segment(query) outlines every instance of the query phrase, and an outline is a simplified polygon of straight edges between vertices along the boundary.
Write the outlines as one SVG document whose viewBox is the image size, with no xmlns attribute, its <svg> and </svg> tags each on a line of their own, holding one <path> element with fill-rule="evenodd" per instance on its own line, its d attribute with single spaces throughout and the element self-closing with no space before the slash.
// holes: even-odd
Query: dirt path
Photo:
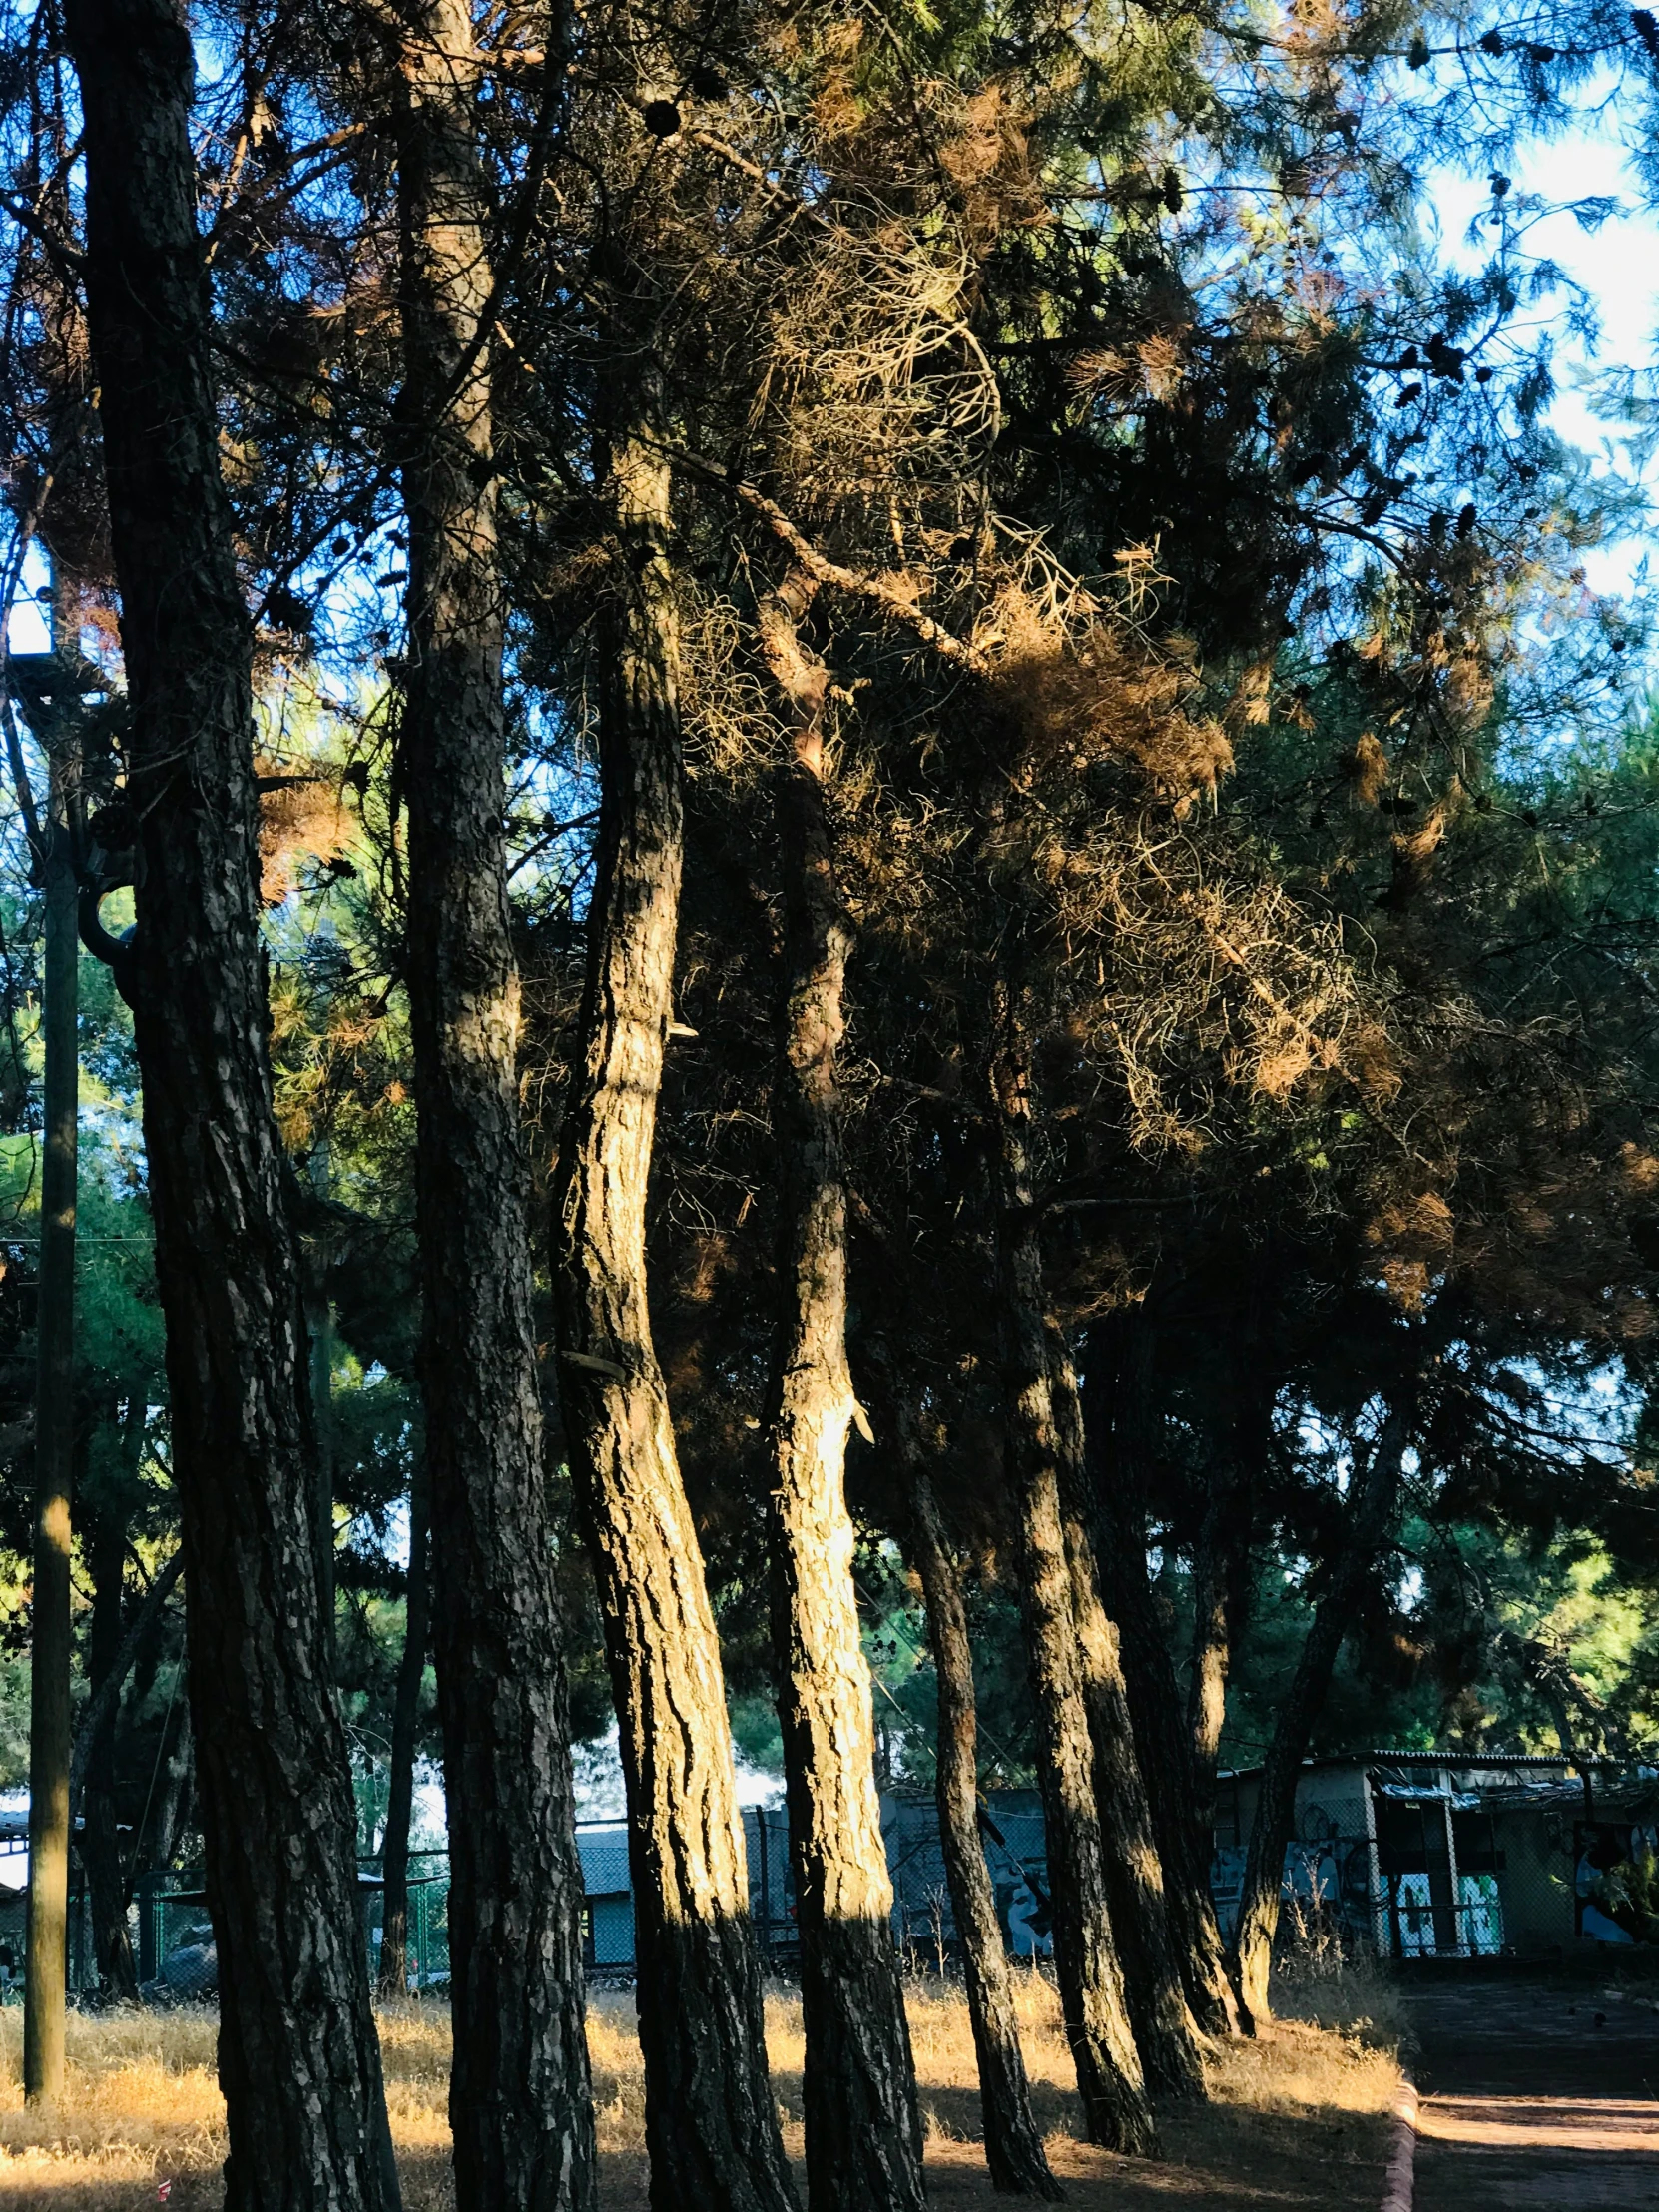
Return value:
<svg viewBox="0 0 1659 2212">
<path fill-rule="evenodd" d="M 1659 2010 L 1603 1989 L 1560 1982 L 1514 1984 L 1493 1981 L 1418 1993 L 1411 2002 L 1420 2103 L 1415 2212 L 1636 2212 L 1659 2207 Z"/>
</svg>

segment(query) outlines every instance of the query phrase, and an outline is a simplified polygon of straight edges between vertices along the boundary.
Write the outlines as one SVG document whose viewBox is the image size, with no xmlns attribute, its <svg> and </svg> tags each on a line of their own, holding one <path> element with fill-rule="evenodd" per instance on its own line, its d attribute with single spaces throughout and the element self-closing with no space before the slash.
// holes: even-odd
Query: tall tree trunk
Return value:
<svg viewBox="0 0 1659 2212">
<path fill-rule="evenodd" d="M 748 1885 L 719 1645 L 648 1314 L 645 1246 L 646 1198 L 671 1001 L 683 849 L 677 613 L 668 555 L 670 495 L 658 376 L 645 341 L 616 374 L 605 467 L 617 546 L 600 671 L 601 817 L 575 1077 L 556 1183 L 554 1269 L 562 1402 L 578 1508 L 593 1559 L 627 1790 L 653 2212 L 782 2212 L 795 2203 L 767 2068 L 759 1956 L 749 1918 Z"/>
<path fill-rule="evenodd" d="M 1083 1395 L 1088 1499 L 1095 1510 L 1085 1516 L 1094 1540 L 1103 1596 L 1119 1631 L 1121 1660 L 1137 1755 L 1164 1881 L 1169 1939 L 1194 2022 L 1208 2036 L 1237 2033 L 1238 2013 L 1215 1913 L 1210 1878 L 1212 1848 L 1209 1830 L 1197 1820 L 1182 1705 L 1163 1621 L 1147 1570 L 1144 1486 L 1146 1423 L 1136 1416 L 1141 1362 L 1128 1363 L 1129 1373 L 1114 1373 L 1112 1354 L 1129 1348 L 1102 1343 L 1105 1331 L 1090 1335 Z"/>
<path fill-rule="evenodd" d="M 161 1298 L 167 1322 L 173 1455 L 190 1592 L 190 1664 L 211 1909 L 221 1965 L 220 2073 L 228 2111 L 230 2212 L 379 2212 L 397 2202 L 354 1870 L 355 1814 L 344 1736 L 327 1675 L 309 1508 L 315 1460 L 299 1285 L 273 1110 L 259 927 L 259 865 L 248 609 L 234 562 L 209 349 L 210 295 L 195 222 L 191 34 L 171 0 L 72 0 L 65 13 L 82 94 L 87 204 L 86 272 L 128 688 L 138 918 L 130 968 Z"/>
<path fill-rule="evenodd" d="M 1248 1615 L 1253 1513 L 1251 1470 L 1230 1438 L 1230 1447 L 1216 1470 L 1193 1561 L 1194 1618 L 1187 1724 L 1193 1780 L 1194 1819 L 1202 1833 L 1213 1834 L 1217 1774 L 1231 1665 Z"/>
<path fill-rule="evenodd" d="M 114 1775 L 119 1698 L 109 1704 L 99 1723 L 89 1757 L 81 1847 L 87 1877 L 95 1957 L 105 1992 L 120 2002 L 137 2000 L 137 1973 L 128 1927 L 129 1892 L 117 1830 Z M 89 1549 L 94 1598 L 88 1657 L 90 1685 L 95 1696 L 118 1666 L 124 1638 L 123 1601 L 127 1538 L 126 1515 L 108 1500 L 93 1521 Z"/>
<path fill-rule="evenodd" d="M 172 1749 L 167 1749 L 152 1821 L 151 1865 L 163 1870 L 173 1867 L 187 1833 L 193 1812 L 195 1777 L 195 1736 L 191 1725 L 189 1703 L 181 1700 L 174 1724 Z"/>
<path fill-rule="evenodd" d="M 941 1846 L 955 1927 L 962 1948 L 964 1977 L 978 2070 L 986 2160 L 993 2186 L 1000 2192 L 1057 2201 L 1064 2193 L 1052 2174 L 1033 2115 L 1004 1940 L 977 1823 L 977 1715 L 971 1651 L 958 1568 L 945 1532 L 930 1478 L 908 1437 L 902 1440 L 907 1466 L 911 1560 L 921 1581 L 938 1688 L 936 1787 Z"/>
<path fill-rule="evenodd" d="M 1188 2004 L 1170 1935 L 1164 1875 L 1135 1742 L 1116 1624 L 1105 1611 L 1085 1496 L 1084 1438 L 1075 1368 L 1061 1332 L 1051 1329 L 1049 1346 L 1052 1395 L 1061 1468 L 1060 1495 L 1067 1557 L 1071 1571 L 1079 1662 L 1095 1755 L 1096 1793 L 1101 1816 L 1106 1885 L 1114 1929 L 1118 1931 L 1130 2019 L 1150 2089 L 1168 2096 L 1203 2096 L 1205 2043 Z"/>
<path fill-rule="evenodd" d="M 316 1437 L 312 1521 L 321 1614 L 330 1680 L 337 1677 L 335 1606 L 334 1459 L 332 1373 L 335 1337 L 332 1307 L 325 1286 L 327 1255 L 320 1252 L 309 1257 L 315 1277 L 315 1297 L 307 1302 L 308 1376 Z"/>
<path fill-rule="evenodd" d="M 1358 1602 L 1391 1529 L 1415 1402 L 1407 1398 L 1389 1412 L 1363 1469 L 1355 1474 L 1343 1547 L 1315 1611 L 1289 1691 L 1280 1706 L 1272 1743 L 1261 1775 L 1232 1954 L 1246 2030 L 1257 2032 L 1271 2019 L 1268 1986 L 1281 1902 L 1285 1853 L 1292 1835 L 1297 1782 L 1313 1729 L 1326 1698 L 1333 1670 Z"/>
<path fill-rule="evenodd" d="M 1259 1483 L 1272 1444 L 1277 1379 L 1264 1370 L 1250 1330 L 1235 1331 L 1229 1411 L 1212 1469 L 1209 1493 L 1193 1560 L 1194 1623 L 1190 1665 L 1188 1718 L 1195 1814 L 1208 1842 L 1213 1842 L 1217 1766 L 1225 1720 L 1227 1680 L 1250 1614 L 1255 1509 Z"/>
<path fill-rule="evenodd" d="M 60 715 L 49 762 L 51 790 L 40 864 L 45 897 L 42 1028 L 44 1049 L 33 1571 L 31 1639 L 29 1866 L 23 2081 L 29 2102 L 50 2106 L 62 2094 L 65 2060 L 70 1825 L 71 1500 L 75 1433 L 75 1253 L 78 1156 L 78 977 L 77 886 L 70 838 L 68 731 Z"/>
<path fill-rule="evenodd" d="M 415 1461 L 410 1488 L 409 1555 L 405 1602 L 405 1632 L 394 1693 L 387 1809 L 382 1852 L 382 1936 L 378 1981 L 382 1997 L 407 1994 L 408 1875 L 414 1768 L 420 1697 L 429 1642 L 431 1577 L 428 1481 L 423 1453 Z"/>
<path fill-rule="evenodd" d="M 998 1131 L 997 1245 L 1007 1451 L 1026 1642 L 1038 1724 L 1038 1768 L 1045 1815 L 1056 1965 L 1065 2024 L 1090 2140 L 1119 2151 L 1156 2156 L 1157 2137 L 1127 2008 L 1122 1968 L 1108 1908 L 1099 1805 L 1060 1489 L 1062 1444 L 1056 1425 L 1047 1335 L 1039 1224 L 1031 1190 L 1029 1081 L 1021 1051 L 1001 1054 L 993 1077 Z"/>
<path fill-rule="evenodd" d="M 400 751 L 409 820 L 409 994 L 418 1109 L 417 1190 L 424 1311 L 423 1378 L 434 1555 L 434 1642 L 450 1821 L 449 1935 L 455 2028 L 450 2100 L 458 2212 L 560 2212 L 593 2204 L 596 2176 L 581 1955 L 582 1879 L 575 1841 L 567 1691 L 543 1455 L 517 1080 L 519 990 L 506 894 L 502 589 L 497 551 L 487 328 L 489 188 L 476 155 L 477 58 L 466 0 L 420 0 L 407 11 L 399 153 L 405 412 L 410 434 L 401 476 L 409 529 L 409 630 Z"/>
<path fill-rule="evenodd" d="M 847 1235 L 836 1066 L 852 928 L 838 897 L 823 782 L 822 706 L 828 671 L 800 642 L 797 626 L 816 589 L 799 571 L 761 607 L 769 662 L 795 712 L 795 758 L 778 783 L 777 808 L 784 898 L 783 989 L 774 1114 L 779 1147 L 782 1233 L 771 1539 L 779 1699 L 802 1955 L 807 2163 L 811 2212 L 835 2212 L 852 2203 L 879 2212 L 907 2212 L 924 2201 L 921 2122 L 891 1920 L 893 1902 L 874 1783 L 871 1699 L 852 1578 L 853 1530 L 844 1495 L 845 1437 L 858 1409 L 846 1354 Z"/>
<path fill-rule="evenodd" d="M 162 1568 L 124 1632 L 110 1668 L 95 1683 L 77 1725 L 70 1762 L 70 1800 L 72 1811 L 77 1807 L 103 1728 L 114 1719 L 128 1672 L 141 1665 L 154 1677 L 148 1665 L 150 1647 L 160 1630 L 172 1592 L 182 1577 L 184 1557 L 181 1549 Z"/>
</svg>

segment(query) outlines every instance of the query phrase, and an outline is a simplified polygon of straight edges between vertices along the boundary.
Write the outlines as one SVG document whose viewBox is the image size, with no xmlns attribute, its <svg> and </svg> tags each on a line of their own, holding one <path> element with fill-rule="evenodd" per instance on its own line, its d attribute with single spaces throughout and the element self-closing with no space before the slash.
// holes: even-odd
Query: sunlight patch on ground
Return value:
<svg viewBox="0 0 1659 2212">
<path fill-rule="evenodd" d="M 21 2010 L 0 2010 L 0 2207 L 127 2212 L 168 2184 L 170 2212 L 197 2212 L 219 2203 L 225 2113 L 215 2077 L 216 2014 L 202 2009 L 70 2016 L 68 2093 L 52 2117 L 27 2111 L 21 2092 Z M 1253 2202 L 1259 2192 L 1240 2170 L 1252 2161 L 1241 2118 L 1271 2132 L 1315 2111 L 1340 2146 L 1345 2115 L 1359 2140 L 1368 2116 L 1385 2111 L 1399 2076 L 1391 2057 L 1337 2029 L 1288 2022 L 1271 2040 L 1222 2052 L 1213 2074 L 1215 2105 L 1172 2128 L 1168 2164 L 1113 2159 L 1083 2145 L 1055 1990 L 1040 1973 L 1019 1970 L 1014 1985 L 1038 2122 L 1080 2208 L 1101 2204 Z M 909 1983 L 906 1998 L 927 2131 L 930 2184 L 940 2205 L 978 2204 L 985 2189 L 972 2036 L 965 2002 L 953 1984 L 923 1980 Z M 443 2003 L 410 1999 L 379 2013 L 390 2118 L 405 2181 L 405 2212 L 444 2212 L 449 2205 L 447 2098 L 450 2023 Z M 606 2203 L 625 2212 L 642 2203 L 646 2179 L 643 2080 L 632 1998 L 625 1993 L 595 1992 L 590 2002 L 589 2037 Z M 801 2158 L 804 2037 L 799 1993 L 775 1988 L 767 1998 L 769 2049 L 787 2149 Z M 1280 2154 L 1266 2138 L 1260 2148 L 1268 2164 Z M 1293 2192 L 1282 2203 L 1325 2202 Z"/>
</svg>

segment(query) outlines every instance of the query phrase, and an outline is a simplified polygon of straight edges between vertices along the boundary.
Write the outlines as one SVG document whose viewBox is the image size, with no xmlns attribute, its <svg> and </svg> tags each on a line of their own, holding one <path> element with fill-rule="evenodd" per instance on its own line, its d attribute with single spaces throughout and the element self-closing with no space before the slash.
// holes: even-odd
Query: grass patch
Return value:
<svg viewBox="0 0 1659 2212">
<path fill-rule="evenodd" d="M 1293 1980 L 1279 1992 L 1288 2017 L 1270 2040 L 1223 2049 L 1212 2068 L 1212 2104 L 1169 2107 L 1163 2115 L 1166 2160 L 1158 2165 L 1112 2158 L 1084 2144 L 1056 1992 L 1042 1972 L 1018 1970 L 1016 1995 L 1036 2114 L 1071 2200 L 1083 2212 L 1209 2212 L 1255 2205 L 1337 2212 L 1372 2202 L 1376 2193 L 1356 2169 L 1381 2161 L 1383 2119 L 1399 2079 L 1381 2024 L 1386 1987 L 1325 1974 L 1312 1990 Z M 0 2010 L 0 2205 L 7 2212 L 135 2212 L 168 2183 L 170 2212 L 206 2212 L 220 2203 L 225 2117 L 215 2075 L 216 2013 L 203 2009 L 70 2015 L 68 2091 L 52 2116 L 27 2111 L 21 2093 L 21 2010 Z M 974 2050 L 965 2002 L 954 1983 L 923 1977 L 908 1984 L 906 1999 L 927 2132 L 930 2193 L 940 2208 L 993 2203 L 983 2171 Z M 404 2179 L 406 2212 L 446 2212 L 450 2204 L 446 2110 L 450 2020 L 443 2003 L 413 2000 L 381 2009 L 380 2030 L 392 2126 Z M 607 2212 L 634 2212 L 646 2199 L 643 2079 L 631 1997 L 596 1991 L 589 2004 L 589 2036 Z M 767 1997 L 768 2044 L 788 2149 L 801 2157 L 804 2038 L 799 1994 L 777 1987 Z"/>
</svg>

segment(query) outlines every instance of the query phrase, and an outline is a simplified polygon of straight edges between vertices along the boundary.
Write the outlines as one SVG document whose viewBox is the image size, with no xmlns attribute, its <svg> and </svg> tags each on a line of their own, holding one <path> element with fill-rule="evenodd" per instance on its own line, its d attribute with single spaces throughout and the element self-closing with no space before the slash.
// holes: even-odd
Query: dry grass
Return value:
<svg viewBox="0 0 1659 2212">
<path fill-rule="evenodd" d="M 1407 2011 L 1399 1984 L 1377 1962 L 1363 1958 L 1345 1960 L 1328 1952 L 1294 1952 L 1274 1973 L 1270 1994 L 1276 2017 L 1306 2021 L 1355 2037 L 1381 2051 L 1396 2054 L 1408 2035 Z"/>
<path fill-rule="evenodd" d="M 1222 2051 L 1213 2071 L 1211 2106 L 1175 2108 L 1165 2115 L 1166 2164 L 1115 2160 L 1083 2145 L 1054 1989 L 1041 1975 L 1022 1971 L 1017 1982 L 1022 2031 L 1038 2118 L 1074 2205 L 1190 2212 L 1272 2201 L 1277 2207 L 1341 2208 L 1373 2202 L 1377 2191 L 1353 2169 L 1375 2163 L 1399 2070 L 1374 2039 L 1385 1989 L 1327 1975 L 1308 1999 L 1308 1980 L 1281 1992 L 1286 2009 L 1302 2011 L 1267 2042 Z M 0 2206 L 133 2212 L 170 2182 L 170 2212 L 203 2212 L 219 2203 L 225 2120 L 214 2072 L 216 2015 L 199 2009 L 70 2016 L 68 2094 L 51 2120 L 25 2110 L 21 2092 L 21 2011 L 0 2011 Z M 979 2150 L 975 2064 L 966 2007 L 953 1984 L 920 1978 L 906 1995 L 927 2128 L 930 2194 L 941 2208 L 989 2202 Z M 391 2118 L 404 2176 L 406 2212 L 447 2212 L 447 2010 L 439 2003 L 409 2001 L 379 2015 Z M 624 1994 L 595 1993 L 588 2027 L 608 2209 L 629 2212 L 645 2202 L 643 2095 L 632 2000 Z M 801 2157 L 803 2033 L 799 1996 L 783 1988 L 768 1994 L 769 2049 L 788 2148 Z"/>
<path fill-rule="evenodd" d="M 1385 2115 L 1398 2094 L 1402 2076 L 1396 2056 L 1354 2035 L 1295 2018 L 1280 2017 L 1270 2039 L 1236 2042 L 1223 2046 L 1209 2072 L 1211 2095 L 1217 2103 L 1263 2113 L 1306 2113 L 1340 2111 L 1352 2114 Z"/>
<path fill-rule="evenodd" d="M 17 2204 L 110 2206 L 138 2204 L 140 2187 L 183 2173 L 206 2173 L 224 2158 L 223 2106 L 214 2072 L 217 2019 L 206 2012 L 71 2014 L 68 2023 L 69 2091 L 60 2110 L 50 2117 L 27 2110 L 22 2099 L 22 2011 L 13 2005 L 0 2012 L 0 2199 Z"/>
</svg>

